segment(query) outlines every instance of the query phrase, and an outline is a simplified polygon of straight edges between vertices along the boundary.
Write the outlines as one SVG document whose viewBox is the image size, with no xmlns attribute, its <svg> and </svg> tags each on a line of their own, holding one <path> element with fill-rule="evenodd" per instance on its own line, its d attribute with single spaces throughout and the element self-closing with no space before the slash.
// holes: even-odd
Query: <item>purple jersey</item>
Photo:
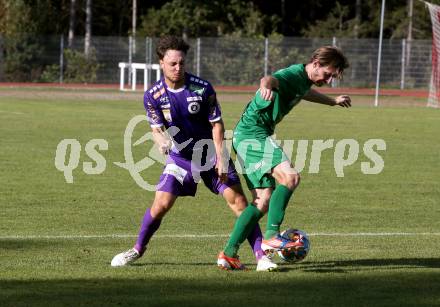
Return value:
<svg viewBox="0 0 440 307">
<path fill-rule="evenodd" d="M 212 140 L 212 127 L 211 123 L 221 119 L 221 112 L 216 98 L 216 94 L 211 84 L 207 81 L 201 79 L 191 74 L 185 73 L 185 83 L 182 88 L 175 90 L 167 87 L 163 77 L 153 85 L 150 89 L 145 92 L 144 99 L 144 106 L 146 110 L 148 119 L 152 128 L 164 126 L 167 129 L 171 127 L 177 127 L 179 132 L 173 136 L 174 142 L 178 144 L 182 144 L 192 139 L 187 146 L 180 150 L 180 154 L 187 157 L 191 157 L 194 144 L 201 139 L 208 139 Z"/>
</svg>

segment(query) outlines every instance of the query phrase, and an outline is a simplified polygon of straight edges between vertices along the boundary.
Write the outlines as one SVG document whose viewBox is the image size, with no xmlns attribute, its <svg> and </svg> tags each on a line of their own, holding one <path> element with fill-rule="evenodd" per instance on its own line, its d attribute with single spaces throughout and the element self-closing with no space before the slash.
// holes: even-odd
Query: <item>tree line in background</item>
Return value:
<svg viewBox="0 0 440 307">
<path fill-rule="evenodd" d="M 62 35 L 67 38 L 66 47 L 70 47 L 78 36 L 84 43 L 83 51 L 66 50 L 66 71 L 74 71 L 65 81 L 80 82 L 93 82 L 93 76 L 84 80 L 77 79 L 88 70 L 96 71 L 98 66 L 92 45 L 93 36 L 115 36 L 124 37 L 131 35 L 142 37 L 156 37 L 167 34 L 181 35 L 186 38 L 197 37 L 242 37 L 255 38 L 289 36 L 313 37 L 377 38 L 379 34 L 379 25 L 381 0 L 315 0 L 303 1 L 275 0 L 271 1 L 259 0 L 248 1 L 242 0 L 176 0 L 168 1 L 152 0 L 146 1 L 130 0 L 0 0 L 0 80 L 32 80 L 34 75 L 44 76 L 44 71 L 56 70 L 56 67 L 32 67 L 32 59 L 45 53 L 45 47 L 35 41 L 35 36 L 45 36 Z M 432 35 L 429 13 L 422 2 L 417 0 L 387 0 L 384 27 L 384 38 L 399 39 L 430 39 Z M 440 0 L 430 1 L 439 4 Z"/>
<path fill-rule="evenodd" d="M 0 34 L 7 35 L 22 32 L 44 35 L 62 34 L 67 35 L 87 35 L 87 26 L 92 34 L 98 36 L 128 36 L 137 28 L 136 34 L 153 37 L 168 34 L 185 35 L 190 37 L 235 35 L 250 37 L 265 37 L 275 33 L 287 36 L 322 37 L 331 36 L 358 38 L 371 38 L 378 37 L 381 0 L 318 0 L 300 1 L 278 0 L 269 1 L 261 0 L 214 0 L 210 1 L 200 0 L 176 0 L 168 1 L 152 0 L 146 1 L 130 0 L 0 0 Z M 422 39 L 431 37 L 429 14 L 420 0 L 386 0 L 386 15 L 384 27 L 384 38 L 404 38 L 408 36 L 409 25 L 411 21 L 413 38 Z M 133 18 L 139 22 L 133 27 Z M 430 0 L 435 4 L 440 0 Z"/>
</svg>

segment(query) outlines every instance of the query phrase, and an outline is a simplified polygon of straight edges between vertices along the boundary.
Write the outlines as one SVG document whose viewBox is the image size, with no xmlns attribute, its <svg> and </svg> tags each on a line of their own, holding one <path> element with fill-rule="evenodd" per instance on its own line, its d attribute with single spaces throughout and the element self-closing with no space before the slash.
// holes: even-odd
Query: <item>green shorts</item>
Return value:
<svg viewBox="0 0 440 307">
<path fill-rule="evenodd" d="M 260 188 L 275 187 L 275 180 L 271 174 L 272 169 L 276 166 L 285 161 L 289 161 L 289 159 L 278 144 L 270 137 L 263 139 L 240 137 L 234 136 L 232 145 L 237 156 L 241 169 L 236 169 L 242 173 L 250 190 Z"/>
</svg>

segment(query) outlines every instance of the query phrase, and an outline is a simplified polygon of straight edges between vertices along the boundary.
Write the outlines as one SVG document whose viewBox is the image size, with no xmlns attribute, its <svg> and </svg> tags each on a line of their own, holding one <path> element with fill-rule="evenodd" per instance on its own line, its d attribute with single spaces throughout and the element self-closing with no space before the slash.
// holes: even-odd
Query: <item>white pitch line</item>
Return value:
<svg viewBox="0 0 440 307">
<path fill-rule="evenodd" d="M 440 232 L 432 232 L 434 233 L 426 232 L 417 233 L 395 232 L 382 232 L 376 233 L 361 232 L 357 233 L 311 233 L 310 236 L 352 236 L 356 237 L 369 236 L 419 236 L 439 236 Z"/>
<path fill-rule="evenodd" d="M 6 111 L 0 110 L 0 113 L 6 113 L 18 115 L 24 115 L 25 113 L 20 112 Z"/>
<path fill-rule="evenodd" d="M 40 240 L 45 239 L 49 240 L 66 239 L 90 239 L 113 238 L 136 238 L 138 235 L 128 234 L 110 234 L 108 235 L 22 235 L 0 236 L 0 240 Z M 434 233 L 426 232 L 417 233 L 397 232 L 380 232 L 376 233 L 360 232 L 358 233 L 311 233 L 308 235 L 317 237 L 322 236 L 345 237 L 358 237 L 391 236 L 440 236 L 440 232 L 432 232 Z M 157 235 L 153 238 L 224 238 L 230 236 L 227 234 L 180 234 L 176 235 Z"/>
</svg>

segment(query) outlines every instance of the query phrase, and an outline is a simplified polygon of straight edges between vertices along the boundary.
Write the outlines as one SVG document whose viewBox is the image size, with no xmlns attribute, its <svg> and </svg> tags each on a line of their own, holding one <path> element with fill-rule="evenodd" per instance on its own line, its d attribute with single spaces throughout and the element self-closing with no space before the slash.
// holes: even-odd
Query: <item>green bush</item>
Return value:
<svg viewBox="0 0 440 307">
<path fill-rule="evenodd" d="M 60 67 L 59 65 L 55 64 L 47 66 L 43 72 L 40 77 L 40 82 L 57 82 L 59 81 Z"/>
<path fill-rule="evenodd" d="M 101 65 L 97 63 L 96 53 L 93 49 L 88 58 L 84 53 L 70 49 L 65 49 L 64 54 L 65 64 L 63 72 L 63 81 L 67 83 L 92 83 L 97 81 L 97 72 Z M 40 78 L 40 81 L 45 82 L 59 82 L 60 66 L 56 64 L 46 66 L 46 67 Z"/>
<path fill-rule="evenodd" d="M 69 49 L 64 50 L 64 56 L 66 64 L 64 72 L 64 81 L 68 83 L 91 83 L 96 82 L 97 78 L 97 72 L 100 66 L 97 61 L 96 53 L 93 49 L 90 54 L 87 58 L 84 53 Z"/>
</svg>

